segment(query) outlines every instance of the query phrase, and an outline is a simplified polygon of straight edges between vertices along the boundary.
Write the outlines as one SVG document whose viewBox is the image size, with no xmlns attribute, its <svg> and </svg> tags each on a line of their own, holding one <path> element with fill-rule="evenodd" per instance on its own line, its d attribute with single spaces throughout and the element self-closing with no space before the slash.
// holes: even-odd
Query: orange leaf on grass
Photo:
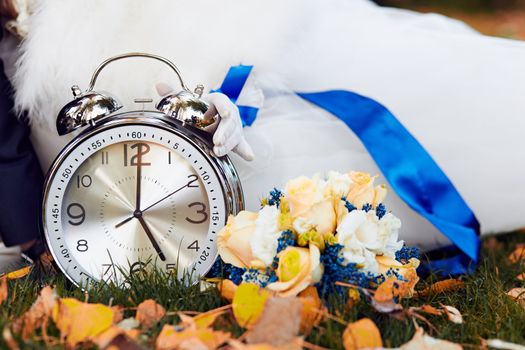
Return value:
<svg viewBox="0 0 525 350">
<path fill-rule="evenodd" d="M 225 279 L 221 281 L 220 281 L 218 285 L 218 286 L 221 296 L 231 303 L 232 302 L 236 292 L 238 286 L 234 284 L 231 280 Z"/>
<path fill-rule="evenodd" d="M 46 286 L 40 292 L 40 294 L 29 310 L 24 313 L 21 317 L 14 322 L 13 328 L 16 333 L 21 333 L 22 339 L 26 341 L 31 339 L 33 337 L 36 330 L 44 326 L 51 315 L 53 309 L 57 302 L 57 296 L 53 288 Z"/>
<path fill-rule="evenodd" d="M 313 327 L 317 326 L 322 319 L 325 313 L 325 308 L 318 294 L 317 290 L 314 286 L 310 286 L 298 295 L 299 299 L 302 303 L 301 320 L 300 329 L 302 334 L 308 335 Z"/>
<path fill-rule="evenodd" d="M 230 340 L 228 343 L 231 350 L 302 350 L 304 341 L 301 337 L 297 337 L 290 343 L 286 344 L 282 346 L 273 346 L 269 344 L 245 344 L 236 340 Z"/>
<path fill-rule="evenodd" d="M 396 298 L 409 298 L 413 296 L 415 286 L 419 280 L 415 269 L 411 269 L 406 271 L 403 277 L 406 281 L 398 279 L 399 278 L 395 276 L 391 276 L 387 278 L 384 282 L 379 285 L 374 294 L 374 298 L 376 302 L 382 303 L 390 301 Z"/>
<path fill-rule="evenodd" d="M 464 288 L 464 282 L 460 280 L 456 279 L 446 279 L 448 280 L 439 281 L 424 289 L 416 292 L 416 296 L 423 297 L 427 296 L 430 294 L 440 294 L 442 293 L 456 291 L 460 289 Z"/>
<path fill-rule="evenodd" d="M 7 299 L 8 295 L 7 278 L 3 277 L 1 278 L 0 279 L 0 305 Z"/>
<path fill-rule="evenodd" d="M 343 345 L 346 350 L 354 350 L 383 347 L 382 339 L 379 330 L 373 321 L 367 318 L 363 318 L 348 325 L 343 334 Z"/>
<path fill-rule="evenodd" d="M 74 347 L 79 343 L 93 339 L 111 326 L 113 322 L 114 313 L 111 307 L 101 304 L 93 304 L 85 303 L 73 298 L 64 298 L 59 300 L 54 306 L 52 312 L 52 318 L 60 332 L 62 338 L 69 346 Z"/>
<path fill-rule="evenodd" d="M 157 303 L 152 299 L 147 299 L 138 305 L 136 314 L 135 318 L 139 321 L 143 328 L 151 328 L 155 324 L 161 320 L 166 314 L 166 310 L 161 305 Z"/>
<path fill-rule="evenodd" d="M 517 244 L 515 250 L 508 256 L 508 260 L 512 263 L 515 264 L 525 259 L 525 244 Z"/>
<path fill-rule="evenodd" d="M 181 330 L 181 326 L 164 325 L 164 326 L 156 340 L 156 350 L 173 350 L 186 349 L 201 350 L 199 349 L 210 350 L 216 349 L 231 338 L 230 333 L 219 331 L 215 331 L 210 328 L 199 329 L 195 327 L 188 327 Z"/>
</svg>

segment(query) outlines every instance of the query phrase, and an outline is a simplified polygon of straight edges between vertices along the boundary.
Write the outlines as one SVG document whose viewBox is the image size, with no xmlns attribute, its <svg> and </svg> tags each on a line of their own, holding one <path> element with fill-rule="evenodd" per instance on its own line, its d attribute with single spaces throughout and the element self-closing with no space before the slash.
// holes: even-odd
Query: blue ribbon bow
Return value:
<svg viewBox="0 0 525 350">
<path fill-rule="evenodd" d="M 338 90 L 296 94 L 302 98 L 328 111 L 340 119 L 357 135 L 395 191 L 409 206 L 429 221 L 448 238 L 462 252 L 454 257 L 429 262 L 425 268 L 447 274 L 460 274 L 469 272 L 478 260 L 480 242 L 479 237 L 480 226 L 475 216 L 449 179 L 423 147 L 386 107 L 374 100 L 349 91 Z M 218 92 L 225 93 L 235 104 L 253 66 L 238 65 L 230 68 Z M 256 118 L 258 108 L 238 105 L 244 125 L 250 126 Z"/>
</svg>

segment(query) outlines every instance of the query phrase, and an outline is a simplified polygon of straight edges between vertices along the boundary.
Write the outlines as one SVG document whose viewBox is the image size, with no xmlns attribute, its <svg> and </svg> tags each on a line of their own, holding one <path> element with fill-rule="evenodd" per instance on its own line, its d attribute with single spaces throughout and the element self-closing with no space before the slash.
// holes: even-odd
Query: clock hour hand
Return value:
<svg viewBox="0 0 525 350">
<path fill-rule="evenodd" d="M 142 213 L 138 212 L 136 216 L 138 220 L 143 228 L 151 243 L 162 261 L 166 261 L 166 258 L 160 247 L 158 243 L 155 239 L 153 235 L 142 216 Z"/>
</svg>

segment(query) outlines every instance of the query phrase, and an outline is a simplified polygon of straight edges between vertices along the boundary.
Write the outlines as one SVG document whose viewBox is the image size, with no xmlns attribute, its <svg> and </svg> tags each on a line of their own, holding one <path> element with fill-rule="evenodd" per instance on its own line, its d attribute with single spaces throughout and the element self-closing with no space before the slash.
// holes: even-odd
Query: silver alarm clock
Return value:
<svg viewBox="0 0 525 350">
<path fill-rule="evenodd" d="M 113 281 L 121 283 L 126 275 L 144 269 L 148 264 L 169 273 L 176 273 L 179 279 L 187 277 L 189 283 L 195 282 L 210 269 L 217 255 L 217 235 L 230 214 L 235 214 L 244 208 L 242 189 L 235 168 L 228 157 L 216 157 L 212 151 L 211 132 L 218 122 L 218 116 L 207 113 L 208 105 L 200 99 L 203 89 L 200 84 L 192 93 L 186 86 L 177 67 L 166 58 L 144 53 L 129 53 L 107 59 L 94 72 L 88 90 L 82 93 L 76 85 L 72 88 L 75 98 L 62 109 L 57 118 L 57 131 L 61 136 L 82 127 L 87 127 L 65 147 L 54 162 L 45 181 L 42 209 L 43 230 L 50 251 L 62 272 L 77 286 L 86 286 L 95 281 Z M 169 65 L 177 75 L 183 90 L 164 97 L 156 105 L 157 110 L 115 113 L 122 106 L 112 94 L 94 91 L 96 80 L 102 69 L 111 62 L 132 57 L 142 57 L 154 59 Z"/>
</svg>

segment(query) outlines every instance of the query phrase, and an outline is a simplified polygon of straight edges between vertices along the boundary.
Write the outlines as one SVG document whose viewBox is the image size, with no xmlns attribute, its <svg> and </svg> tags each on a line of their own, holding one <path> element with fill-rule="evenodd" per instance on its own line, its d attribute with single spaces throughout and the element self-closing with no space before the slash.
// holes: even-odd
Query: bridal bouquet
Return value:
<svg viewBox="0 0 525 350">
<path fill-rule="evenodd" d="M 289 181 L 283 190 L 273 189 L 268 198 L 262 199 L 262 207 L 258 213 L 245 211 L 230 217 L 226 225 L 218 234 L 218 247 L 222 265 L 216 267 L 215 275 L 221 274 L 237 285 L 244 283 L 254 283 L 283 297 L 297 295 L 310 286 L 315 286 L 321 296 L 326 297 L 333 292 L 344 293 L 340 283 L 368 289 L 375 288 L 389 279 L 393 284 L 410 281 L 412 288 L 417 280 L 416 268 L 419 264 L 417 249 L 405 247 L 398 237 L 401 221 L 382 204 L 387 192 L 385 185 L 374 186 L 374 178 L 367 173 L 353 172 L 345 174 L 330 171 L 326 179 L 316 176 L 309 178 L 303 176 Z"/>
</svg>

